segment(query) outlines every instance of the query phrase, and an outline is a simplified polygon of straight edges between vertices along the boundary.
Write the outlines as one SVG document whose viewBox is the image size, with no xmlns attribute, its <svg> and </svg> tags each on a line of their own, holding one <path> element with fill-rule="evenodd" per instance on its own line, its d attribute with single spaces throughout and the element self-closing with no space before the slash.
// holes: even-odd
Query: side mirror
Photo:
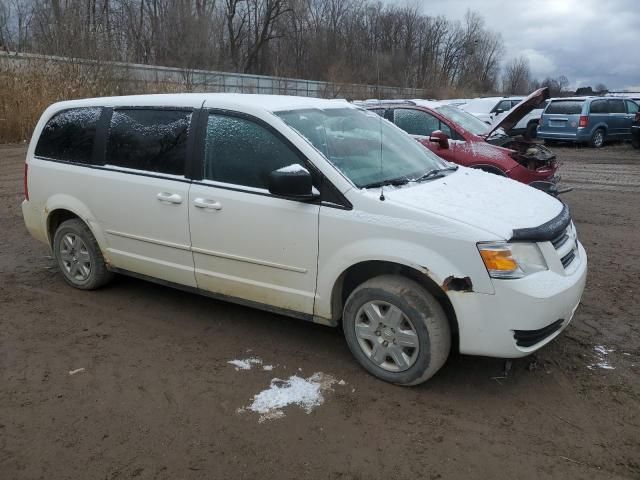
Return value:
<svg viewBox="0 0 640 480">
<path fill-rule="evenodd" d="M 437 131 L 432 132 L 430 137 L 429 139 L 431 142 L 438 143 L 441 149 L 448 149 L 449 147 L 449 139 L 447 135 L 443 132 L 439 130 L 435 130 Z"/>
<path fill-rule="evenodd" d="M 494 113 L 497 115 L 499 115 L 505 112 L 504 111 L 503 109 L 497 109 Z"/>
<path fill-rule="evenodd" d="M 303 201 L 312 201 L 318 199 L 320 196 L 319 192 L 313 187 L 311 174 L 307 169 L 297 163 L 274 171 L 269 174 L 268 183 L 269 192 L 273 195 L 289 199 Z"/>
</svg>

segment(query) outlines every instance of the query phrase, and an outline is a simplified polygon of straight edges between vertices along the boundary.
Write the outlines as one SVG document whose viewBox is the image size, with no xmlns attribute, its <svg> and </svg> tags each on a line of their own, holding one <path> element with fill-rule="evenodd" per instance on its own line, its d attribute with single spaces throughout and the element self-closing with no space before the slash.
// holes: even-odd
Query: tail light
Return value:
<svg viewBox="0 0 640 480">
<path fill-rule="evenodd" d="M 25 198 L 28 202 L 29 199 L 28 184 L 28 165 L 29 164 L 25 163 L 24 168 L 24 192 Z"/>
<path fill-rule="evenodd" d="M 579 127 L 581 128 L 585 128 L 588 126 L 588 122 L 589 120 L 588 116 L 581 116 L 579 120 Z"/>
</svg>

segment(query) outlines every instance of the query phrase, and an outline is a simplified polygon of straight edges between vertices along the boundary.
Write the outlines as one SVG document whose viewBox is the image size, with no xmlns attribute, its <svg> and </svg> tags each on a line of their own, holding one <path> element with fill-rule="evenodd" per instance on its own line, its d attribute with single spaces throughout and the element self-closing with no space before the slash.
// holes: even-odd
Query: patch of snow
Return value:
<svg viewBox="0 0 640 480">
<path fill-rule="evenodd" d="M 338 385 L 346 385 L 346 382 L 344 380 L 340 380 L 338 383 Z"/>
<path fill-rule="evenodd" d="M 272 366 L 274 365 L 264 365 L 262 368 L 263 370 L 268 371 L 272 371 L 274 367 Z"/>
<path fill-rule="evenodd" d="M 596 362 L 586 367 L 590 369 L 598 368 L 608 370 L 612 370 L 616 368 L 610 364 L 607 357 L 609 353 L 614 352 L 614 349 L 609 349 L 601 345 L 597 345 L 593 348 L 596 354 Z"/>
<path fill-rule="evenodd" d="M 260 365 L 264 362 L 262 360 L 256 357 L 253 357 L 245 359 L 239 360 L 237 359 L 226 362 L 236 367 L 236 371 L 243 370 L 250 370 L 252 367 L 252 365 Z"/>
<path fill-rule="evenodd" d="M 297 405 L 309 413 L 324 402 L 323 392 L 330 390 L 332 385 L 337 382 L 334 378 L 321 372 L 317 372 L 305 379 L 295 375 L 286 380 L 275 378 L 271 380 L 269 388 L 255 395 L 252 402 L 246 409 L 260 414 L 259 422 L 284 417 L 283 408 L 293 405 Z"/>
<path fill-rule="evenodd" d="M 309 173 L 308 170 L 299 164 L 292 164 L 290 165 L 279 169 L 276 171 L 283 173 L 292 173 L 305 172 Z"/>
</svg>

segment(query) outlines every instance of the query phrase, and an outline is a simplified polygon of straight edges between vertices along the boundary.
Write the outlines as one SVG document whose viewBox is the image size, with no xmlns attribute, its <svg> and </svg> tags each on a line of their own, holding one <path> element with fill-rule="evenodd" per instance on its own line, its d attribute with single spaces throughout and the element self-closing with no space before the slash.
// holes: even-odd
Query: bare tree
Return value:
<svg viewBox="0 0 640 480">
<path fill-rule="evenodd" d="M 525 94 L 529 92 L 531 78 L 529 62 L 527 58 L 523 56 L 513 59 L 506 64 L 503 76 L 503 91 L 508 94 Z"/>
<path fill-rule="evenodd" d="M 0 42 L 6 47 L 65 56 L 174 66 L 184 70 L 209 69 L 331 80 L 337 82 L 384 84 L 420 88 L 443 94 L 457 90 L 479 93 L 496 89 L 504 50 L 500 34 L 487 29 L 481 14 L 469 11 L 462 21 L 451 21 L 444 17 L 431 17 L 421 13 L 418 5 L 401 7 L 371 0 L 0 0 Z"/>
</svg>

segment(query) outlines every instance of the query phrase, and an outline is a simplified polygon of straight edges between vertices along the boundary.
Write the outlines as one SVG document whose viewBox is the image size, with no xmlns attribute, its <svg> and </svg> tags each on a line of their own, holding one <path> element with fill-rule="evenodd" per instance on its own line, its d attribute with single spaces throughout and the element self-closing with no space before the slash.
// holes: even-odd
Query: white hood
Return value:
<svg viewBox="0 0 640 480">
<path fill-rule="evenodd" d="M 411 183 L 405 186 L 385 191 L 386 200 L 412 208 L 442 215 L 493 233 L 506 240 L 510 239 L 514 229 L 537 227 L 559 215 L 563 208 L 563 204 L 549 195 L 519 182 L 475 169 L 460 167 L 458 170 L 440 179 L 429 180 L 421 183 Z"/>
</svg>

